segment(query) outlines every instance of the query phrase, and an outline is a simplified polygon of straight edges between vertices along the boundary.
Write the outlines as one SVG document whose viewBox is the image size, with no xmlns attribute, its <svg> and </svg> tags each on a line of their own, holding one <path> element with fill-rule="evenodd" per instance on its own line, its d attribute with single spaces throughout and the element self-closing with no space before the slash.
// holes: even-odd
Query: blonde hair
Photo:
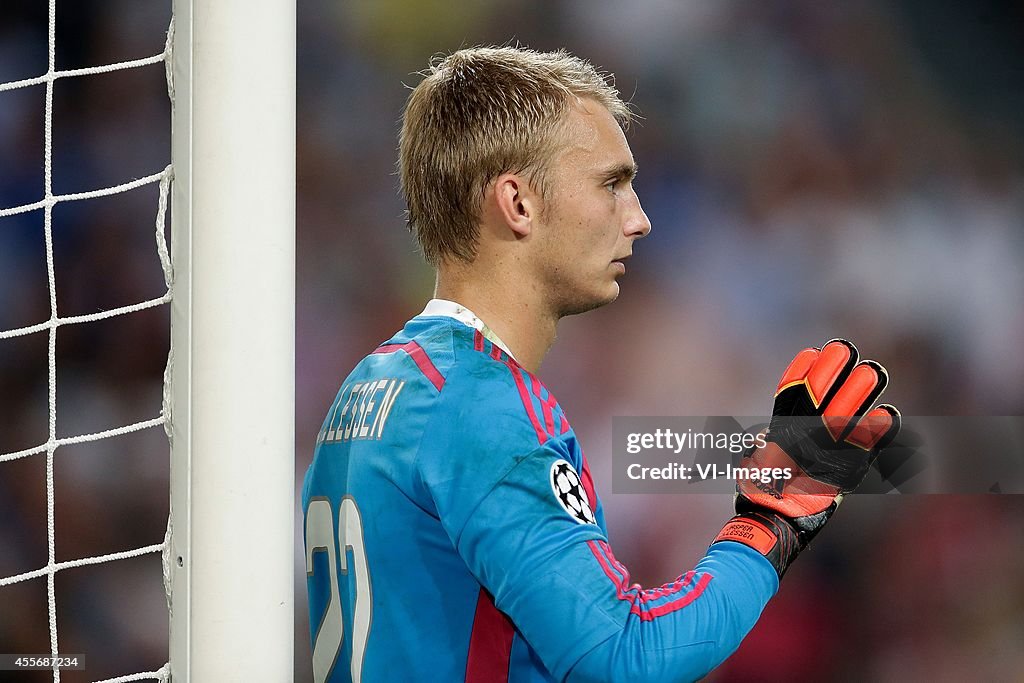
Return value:
<svg viewBox="0 0 1024 683">
<path fill-rule="evenodd" d="M 490 182 L 504 172 L 523 173 L 545 198 L 546 176 L 563 114 L 574 100 L 589 97 L 604 106 L 625 130 L 634 116 L 608 77 L 588 62 L 565 51 L 543 52 L 511 47 L 475 47 L 434 59 L 408 98 L 402 121 L 399 164 L 402 191 L 407 203 L 407 226 L 415 234 L 426 260 L 433 265 L 452 257 L 468 262 L 475 258 L 483 193 Z"/>
</svg>

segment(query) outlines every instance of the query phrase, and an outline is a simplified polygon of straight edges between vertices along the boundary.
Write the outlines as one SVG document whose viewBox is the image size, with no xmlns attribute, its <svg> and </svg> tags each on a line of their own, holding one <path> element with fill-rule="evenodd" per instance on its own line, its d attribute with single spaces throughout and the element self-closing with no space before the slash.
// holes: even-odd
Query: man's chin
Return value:
<svg viewBox="0 0 1024 683">
<path fill-rule="evenodd" d="M 599 293 L 594 293 L 588 296 L 581 295 L 571 300 L 564 302 L 561 310 L 560 317 L 564 317 L 584 313 L 596 309 L 613 302 L 618 298 L 620 291 L 618 282 L 613 281 L 610 288 L 603 292 Z"/>
</svg>

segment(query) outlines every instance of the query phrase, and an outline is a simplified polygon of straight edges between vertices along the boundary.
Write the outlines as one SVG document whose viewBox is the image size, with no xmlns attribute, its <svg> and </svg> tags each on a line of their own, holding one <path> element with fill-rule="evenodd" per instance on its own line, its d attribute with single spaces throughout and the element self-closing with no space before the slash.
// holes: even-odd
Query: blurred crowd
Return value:
<svg viewBox="0 0 1024 683">
<path fill-rule="evenodd" d="M 642 115 L 628 136 L 641 170 L 635 185 L 654 229 L 637 247 L 618 302 L 565 322 L 540 374 L 565 407 L 591 461 L 617 555 L 644 586 L 669 581 L 693 565 L 730 511 L 730 496 L 617 495 L 610 489 L 612 415 L 759 415 L 767 412 L 778 375 L 797 349 L 842 335 L 885 364 L 892 378 L 886 397 L 909 416 L 1024 414 L 1024 269 L 1024 53 L 1018 39 L 1024 20 L 1020 6 L 988 0 L 955 10 L 916 0 L 743 2 L 480 0 L 453 10 L 441 0 L 310 0 L 298 6 L 297 482 L 311 459 L 314 436 L 343 377 L 360 358 L 420 310 L 434 283 L 406 229 L 394 171 L 401 104 L 431 55 L 465 45 L 518 43 L 539 49 L 567 48 L 615 74 L 617 86 Z M 709 680 L 1019 680 L 1024 674 L 1024 500 L 1019 496 L 854 496 L 791 572 L 750 638 Z M 85 191 L 157 172 L 169 162 L 169 105 L 160 65 L 129 72 L 60 80 L 54 85 L 52 182 L 55 193 Z M 96 444 L 58 448 L 55 457 L 57 561 L 160 542 L 167 517 L 167 445 L 160 428 Z M 61 328 L 57 335 L 56 434 L 69 437 L 157 416 L 170 315 L 165 307 L 133 316 Z M 80 315 L 158 296 L 164 292 L 153 236 L 157 191 L 153 185 L 116 197 L 57 205 L 53 213 L 54 276 L 59 315 Z M 63 572 L 55 577 L 61 650 L 88 653 L 90 679 L 159 667 L 166 659 L 167 624 L 157 555 Z M 57 64 L 62 70 L 160 53 L 171 11 L 166 0 L 107 0 L 59 4 Z M 48 435 L 47 334 L 0 339 L 0 454 L 41 445 Z M 0 219 L 0 331 L 42 322 L 50 317 L 42 210 Z M 0 464 L 0 578 L 46 565 L 45 454 Z M 38 201 L 43 194 L 43 85 L 0 94 L 0 208 Z M 0 11 L 0 83 L 39 75 L 47 69 L 45 9 L 23 1 Z M 48 652 L 45 579 L 0 588 L 0 652 Z M 296 681 L 310 680 L 309 638 L 301 553 L 296 549 Z"/>
</svg>

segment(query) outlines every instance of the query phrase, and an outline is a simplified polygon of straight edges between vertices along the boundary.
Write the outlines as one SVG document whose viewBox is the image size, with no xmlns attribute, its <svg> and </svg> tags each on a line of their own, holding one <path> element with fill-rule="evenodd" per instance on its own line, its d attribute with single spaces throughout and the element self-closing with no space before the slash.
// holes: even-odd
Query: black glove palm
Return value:
<svg viewBox="0 0 1024 683">
<path fill-rule="evenodd" d="M 888 403 L 869 409 L 888 384 L 886 369 L 872 360 L 859 361 L 856 346 L 845 340 L 833 339 L 819 349 L 811 347 L 800 352 L 786 370 L 779 383 L 765 447 L 752 450 L 740 462 L 740 468 L 779 468 L 791 472 L 791 477 L 772 480 L 742 478 L 737 481 L 736 515 L 716 539 L 743 542 L 766 555 L 781 575 L 793 559 L 825 525 L 846 494 L 858 486 L 882 448 L 892 441 L 900 427 L 900 412 Z"/>
</svg>

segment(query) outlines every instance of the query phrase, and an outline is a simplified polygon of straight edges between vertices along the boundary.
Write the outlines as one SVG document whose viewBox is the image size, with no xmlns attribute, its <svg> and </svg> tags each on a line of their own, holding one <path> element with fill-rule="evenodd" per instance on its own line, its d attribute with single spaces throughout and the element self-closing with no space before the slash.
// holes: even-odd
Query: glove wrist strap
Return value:
<svg viewBox="0 0 1024 683">
<path fill-rule="evenodd" d="M 781 579 L 788 567 L 801 550 L 798 533 L 794 527 L 780 515 L 770 511 L 758 511 L 742 512 L 730 519 L 712 543 L 733 542 L 744 544 L 766 557 L 776 570 Z"/>
</svg>

